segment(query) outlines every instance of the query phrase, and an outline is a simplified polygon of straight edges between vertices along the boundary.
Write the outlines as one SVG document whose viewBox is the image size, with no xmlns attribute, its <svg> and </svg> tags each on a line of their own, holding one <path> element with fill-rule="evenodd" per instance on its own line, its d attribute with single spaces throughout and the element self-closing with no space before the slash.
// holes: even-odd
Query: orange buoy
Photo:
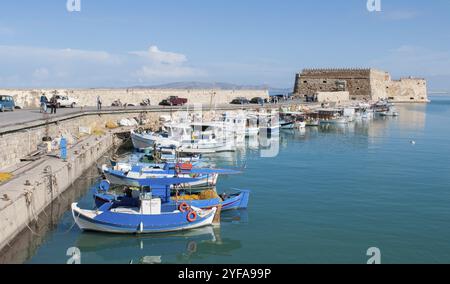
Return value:
<svg viewBox="0 0 450 284">
<path fill-rule="evenodd" d="M 183 213 L 188 211 L 190 208 L 190 206 L 185 202 L 184 202 L 180 204 L 179 207 L 179 211 Z"/>
<path fill-rule="evenodd" d="M 196 221 L 197 217 L 197 213 L 195 211 L 191 210 L 187 215 L 187 219 L 189 222 L 193 222 Z"/>
</svg>

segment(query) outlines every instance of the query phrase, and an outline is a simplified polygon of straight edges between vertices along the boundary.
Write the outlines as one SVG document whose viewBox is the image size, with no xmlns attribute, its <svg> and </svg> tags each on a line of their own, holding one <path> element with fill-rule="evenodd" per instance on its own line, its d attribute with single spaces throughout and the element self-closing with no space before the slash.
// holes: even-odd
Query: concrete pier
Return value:
<svg viewBox="0 0 450 284">
<path fill-rule="evenodd" d="M 11 180 L 5 183 L 0 186 L 0 249 L 9 243 L 18 233 L 27 228 L 28 224 L 37 218 L 42 211 L 62 193 L 109 149 L 114 145 L 114 137 L 112 133 L 108 133 L 102 136 L 90 137 L 78 143 L 68 151 L 68 161 L 62 161 L 61 159 L 50 157 L 46 157 L 34 162 L 29 165 L 30 169 L 16 176 Z"/>
</svg>

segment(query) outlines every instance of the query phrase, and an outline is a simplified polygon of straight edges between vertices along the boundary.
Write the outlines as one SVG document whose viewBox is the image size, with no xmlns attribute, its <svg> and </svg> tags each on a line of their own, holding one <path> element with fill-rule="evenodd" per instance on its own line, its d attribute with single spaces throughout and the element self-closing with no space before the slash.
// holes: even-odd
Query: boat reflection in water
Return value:
<svg viewBox="0 0 450 284">
<path fill-rule="evenodd" d="M 228 239 L 222 239 L 220 227 L 207 227 L 174 233 L 150 235 L 142 235 L 130 236 L 87 232 L 83 232 L 74 245 L 81 250 L 83 263 L 112 263 L 135 264 L 182 263 L 188 263 L 194 259 L 202 259 L 211 256 L 229 255 L 234 251 L 242 247 L 240 241 Z"/>
</svg>

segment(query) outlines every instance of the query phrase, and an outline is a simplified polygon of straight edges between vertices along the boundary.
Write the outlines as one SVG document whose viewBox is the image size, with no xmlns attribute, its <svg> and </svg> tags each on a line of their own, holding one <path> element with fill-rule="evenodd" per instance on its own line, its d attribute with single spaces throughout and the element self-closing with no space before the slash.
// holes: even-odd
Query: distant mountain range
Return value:
<svg viewBox="0 0 450 284">
<path fill-rule="evenodd" d="M 241 85 L 229 83 L 219 82 L 207 83 L 209 82 L 174 82 L 165 84 L 149 86 L 134 86 L 133 88 L 161 89 L 209 89 L 232 90 L 269 90 L 270 93 L 287 93 L 292 92 L 292 88 L 275 88 L 268 85 Z"/>
</svg>

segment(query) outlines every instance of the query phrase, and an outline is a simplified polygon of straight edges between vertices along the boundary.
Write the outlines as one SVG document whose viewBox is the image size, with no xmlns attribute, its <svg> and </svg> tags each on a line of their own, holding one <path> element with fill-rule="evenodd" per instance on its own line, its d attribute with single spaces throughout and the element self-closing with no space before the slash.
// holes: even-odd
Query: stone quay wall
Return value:
<svg viewBox="0 0 450 284">
<path fill-rule="evenodd" d="M 0 250 L 11 243 L 17 235 L 28 227 L 31 232 L 32 230 L 28 224 L 34 221 L 37 221 L 40 214 L 46 208 L 68 188 L 79 177 L 111 148 L 114 143 L 114 139 L 113 135 L 109 133 L 100 137 L 91 137 L 82 144 L 76 147 L 77 152 L 72 149 L 68 151 L 69 161 L 63 161 L 59 159 L 46 158 L 42 161 L 37 161 L 33 163 L 33 167 L 24 174 L 22 174 L 0 186 L 0 192 L 3 197 L 0 201 Z"/>
<path fill-rule="evenodd" d="M 61 95 L 66 95 L 74 98 L 78 100 L 78 106 L 96 106 L 97 96 L 101 96 L 103 106 L 109 106 L 116 100 L 120 99 L 122 103 L 137 105 L 145 99 L 150 99 L 152 105 L 157 105 L 164 99 L 170 96 L 177 96 L 188 99 L 188 104 L 208 104 L 217 105 L 229 103 L 236 97 L 244 97 L 248 99 L 256 97 L 268 98 L 269 94 L 268 90 L 232 90 L 198 89 L 151 89 L 137 88 L 121 89 L 116 89 L 0 89 L 0 94 L 13 96 L 17 105 L 24 108 L 35 108 L 39 107 L 39 99 L 43 92 L 49 98 L 55 93 Z"/>
<path fill-rule="evenodd" d="M 99 114 L 83 115 L 72 119 L 62 120 L 58 118 L 51 122 L 48 127 L 44 125 L 36 127 L 32 127 L 22 130 L 4 134 L 0 134 L 0 147 L 3 151 L 0 151 L 0 169 L 4 169 L 20 163 L 20 159 L 37 150 L 38 145 L 42 143 L 42 138 L 47 135 L 53 138 L 63 135 L 66 137 L 74 137 L 79 136 L 79 131 L 80 127 L 88 127 L 92 130 L 96 130 L 107 131 L 105 127 L 107 122 L 116 122 L 123 118 L 132 118 L 139 117 L 143 112 L 136 112 L 109 114 Z M 160 116 L 165 112 L 150 112 L 145 114 L 144 120 L 158 121 Z M 43 120 L 41 124 L 46 124 Z"/>
</svg>

